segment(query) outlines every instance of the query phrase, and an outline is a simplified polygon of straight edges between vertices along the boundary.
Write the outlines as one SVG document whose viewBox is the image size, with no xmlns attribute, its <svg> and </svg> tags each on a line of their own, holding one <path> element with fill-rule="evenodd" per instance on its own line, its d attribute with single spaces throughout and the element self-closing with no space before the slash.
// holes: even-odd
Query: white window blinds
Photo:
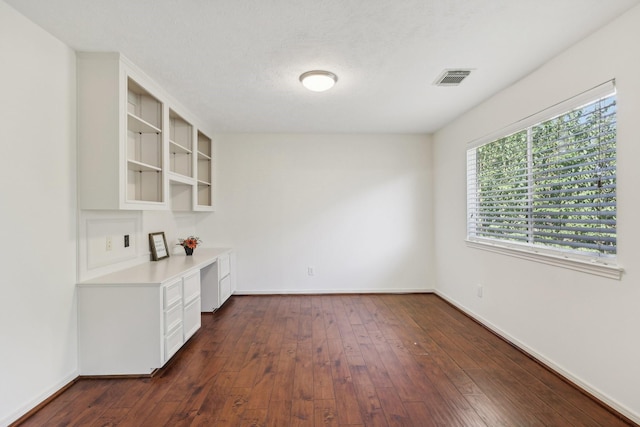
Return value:
<svg viewBox="0 0 640 427">
<path fill-rule="evenodd" d="M 542 247 L 594 256 L 611 257 L 616 255 L 616 103 L 615 90 L 612 83 L 595 92 L 553 107 L 555 115 L 548 111 L 545 120 L 537 114 L 535 122 L 507 135 L 467 150 L 467 175 L 468 239 L 473 240 L 485 240 L 509 242 L 532 247 Z M 590 103 L 584 100 L 590 95 Z"/>
</svg>

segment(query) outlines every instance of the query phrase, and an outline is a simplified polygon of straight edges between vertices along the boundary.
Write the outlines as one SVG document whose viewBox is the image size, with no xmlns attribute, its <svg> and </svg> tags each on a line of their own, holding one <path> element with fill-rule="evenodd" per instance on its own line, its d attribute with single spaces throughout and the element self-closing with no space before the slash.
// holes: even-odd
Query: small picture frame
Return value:
<svg viewBox="0 0 640 427">
<path fill-rule="evenodd" d="M 158 232 L 154 233 L 149 233 L 149 240 L 151 252 L 152 261 L 156 261 L 164 259 L 169 257 L 169 252 L 167 248 L 167 244 L 164 232 Z"/>
</svg>

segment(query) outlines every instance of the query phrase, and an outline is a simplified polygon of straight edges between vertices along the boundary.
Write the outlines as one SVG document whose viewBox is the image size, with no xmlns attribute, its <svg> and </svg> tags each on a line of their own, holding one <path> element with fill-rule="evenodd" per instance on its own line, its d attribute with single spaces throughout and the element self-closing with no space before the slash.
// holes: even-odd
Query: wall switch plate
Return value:
<svg viewBox="0 0 640 427">
<path fill-rule="evenodd" d="M 477 287 L 477 296 L 480 298 L 482 298 L 483 294 L 483 286 L 482 284 L 478 284 Z"/>
<path fill-rule="evenodd" d="M 129 235 L 124 235 L 124 247 L 126 248 L 130 246 Z"/>
<path fill-rule="evenodd" d="M 307 270 L 307 274 L 310 276 L 314 276 L 314 268 L 310 266 L 309 266 Z"/>
</svg>

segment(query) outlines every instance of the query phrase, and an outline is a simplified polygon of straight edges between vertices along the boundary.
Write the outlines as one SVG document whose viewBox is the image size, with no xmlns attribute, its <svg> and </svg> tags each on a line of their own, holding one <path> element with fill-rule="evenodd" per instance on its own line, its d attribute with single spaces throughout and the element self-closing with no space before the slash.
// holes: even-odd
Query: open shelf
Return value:
<svg viewBox="0 0 640 427">
<path fill-rule="evenodd" d="M 170 180 L 170 192 L 171 196 L 170 201 L 170 209 L 173 211 L 191 211 L 193 207 L 192 196 L 193 198 L 193 179 L 189 186 L 181 181 Z"/>
<path fill-rule="evenodd" d="M 158 134 L 162 132 L 160 129 L 140 118 L 129 112 L 127 114 L 127 126 L 129 131 L 140 133 L 154 133 Z"/>
<path fill-rule="evenodd" d="M 135 170 L 129 169 L 127 175 L 127 190 L 126 195 L 128 201 L 137 201 L 154 202 L 161 203 L 163 190 L 162 182 L 162 173 L 154 170 Z"/>
<path fill-rule="evenodd" d="M 201 132 L 198 132 L 198 153 L 202 155 L 207 158 L 211 159 L 211 153 L 212 155 L 211 148 L 212 150 L 211 143 L 211 139 L 205 135 Z"/>
<path fill-rule="evenodd" d="M 169 141 L 170 163 L 169 168 L 171 172 L 188 177 L 193 177 L 193 161 L 192 157 L 193 151 L 193 126 L 181 116 L 171 109 L 169 111 Z"/>
<path fill-rule="evenodd" d="M 203 153 L 199 151 L 198 154 L 198 159 L 201 160 L 211 160 L 211 158 L 210 156 Z"/>
<path fill-rule="evenodd" d="M 173 172 L 169 172 L 168 175 L 169 180 L 171 184 L 176 183 L 188 185 L 192 186 L 195 185 L 196 181 L 194 178 L 189 177 L 179 174 Z"/>
<path fill-rule="evenodd" d="M 211 175 L 210 160 L 200 160 L 199 158 L 198 163 L 198 178 L 197 176 L 198 181 L 204 183 L 211 184 Z"/>
<path fill-rule="evenodd" d="M 171 140 L 169 141 L 170 145 L 170 152 L 173 154 L 192 154 L 191 150 L 186 148 L 179 144 L 174 141 Z"/>
<path fill-rule="evenodd" d="M 203 183 L 199 181 L 198 183 L 197 196 L 197 201 L 199 206 L 212 206 L 212 188 L 210 184 Z"/>
<path fill-rule="evenodd" d="M 213 207 L 212 166 L 212 140 L 201 132 L 197 132 L 197 159 L 196 163 L 197 167 L 197 189 L 196 208 L 204 208 L 203 211 Z"/>
<path fill-rule="evenodd" d="M 132 171 L 141 172 L 161 172 L 162 169 L 158 167 L 140 162 L 133 160 L 127 160 L 128 170 Z"/>
<path fill-rule="evenodd" d="M 163 202 L 163 164 L 162 135 L 163 121 L 162 116 L 163 104 L 133 79 L 127 78 L 127 164 L 126 168 L 127 182 L 126 197 L 127 201 Z"/>
<path fill-rule="evenodd" d="M 210 184 L 211 182 L 211 139 L 207 137 L 199 131 L 198 133 L 198 157 L 197 161 L 198 167 L 198 174 L 197 176 L 198 180 Z"/>
<path fill-rule="evenodd" d="M 145 132 L 161 132 L 162 126 L 162 103 L 139 84 L 131 78 L 128 78 L 127 85 L 127 109 L 128 115 L 137 118 L 141 123 L 145 123 L 151 127 L 151 129 L 140 131 Z"/>
</svg>

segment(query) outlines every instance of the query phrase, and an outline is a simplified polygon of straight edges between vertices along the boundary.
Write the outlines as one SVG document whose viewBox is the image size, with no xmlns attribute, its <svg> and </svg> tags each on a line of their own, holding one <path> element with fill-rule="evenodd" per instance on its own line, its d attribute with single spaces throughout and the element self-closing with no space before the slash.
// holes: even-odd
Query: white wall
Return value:
<svg viewBox="0 0 640 427">
<path fill-rule="evenodd" d="M 70 49 L 4 3 L 0 1 L 0 131 L 1 152 L 0 159 L 0 221 L 2 280 L 0 290 L 0 426 L 11 422 L 77 376 L 77 335 L 75 293 L 76 267 L 75 64 L 75 55 Z"/>
<path fill-rule="evenodd" d="M 248 134 L 244 135 L 222 135 L 217 138 L 218 172 L 217 213 L 200 219 L 197 228 L 206 245 L 231 246 L 237 249 L 237 284 L 239 293 L 262 293 L 423 291 L 433 287 L 432 279 L 431 146 L 429 137 L 409 135 L 280 135 Z M 314 267 L 314 276 L 308 276 L 308 267 Z"/>
<path fill-rule="evenodd" d="M 568 375 L 635 420 L 640 422 L 640 394 L 637 389 L 640 378 L 640 341 L 637 336 L 640 325 L 640 244 L 640 223 L 636 214 L 640 208 L 640 170 L 636 163 L 640 155 L 640 146 L 636 127 L 640 116 L 640 57 L 637 46 L 640 35 L 640 7 L 636 7 L 616 21 L 557 57 L 532 74 L 461 117 L 434 135 L 434 160 L 437 286 L 438 292 L 460 305 Z M 626 272 L 621 282 L 466 247 L 464 242 L 466 234 L 466 213 L 465 152 L 467 143 L 614 77 L 618 83 L 618 259 Z M 477 298 L 475 288 L 478 283 L 484 284 L 484 297 Z"/>
<path fill-rule="evenodd" d="M 86 280 L 146 262 L 150 261 L 150 251 L 148 235 L 153 232 L 164 232 L 169 251 L 173 253 L 184 253 L 181 247 L 177 246 L 178 239 L 197 234 L 196 227 L 198 219 L 212 213 L 200 213 L 175 211 L 116 211 L 82 210 L 78 219 L 79 225 L 78 242 L 79 260 L 78 281 Z M 111 250 L 107 250 L 106 241 L 109 236 L 112 240 Z M 124 235 L 129 235 L 129 247 L 124 246 Z M 213 246 L 210 241 L 208 246 Z"/>
</svg>

